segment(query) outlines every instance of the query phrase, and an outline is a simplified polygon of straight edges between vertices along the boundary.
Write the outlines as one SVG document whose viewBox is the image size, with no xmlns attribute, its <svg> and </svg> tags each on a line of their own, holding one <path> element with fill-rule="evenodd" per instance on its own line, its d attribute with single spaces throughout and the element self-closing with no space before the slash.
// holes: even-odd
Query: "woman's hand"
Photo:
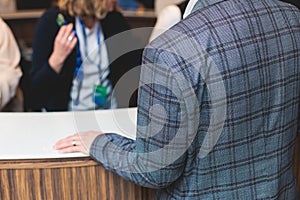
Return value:
<svg viewBox="0 0 300 200">
<path fill-rule="evenodd" d="M 74 33 L 73 32 L 73 25 L 71 22 L 70 24 L 62 26 L 59 31 L 55 39 L 54 44 L 54 48 L 52 53 L 49 59 L 49 63 L 52 68 L 59 74 L 63 66 L 64 62 L 67 57 L 72 51 L 76 45 L 77 43 L 77 39 Z"/>
<path fill-rule="evenodd" d="M 55 144 L 53 148 L 61 153 L 68 153 L 77 152 L 81 152 L 85 154 L 89 154 L 89 151 L 92 144 L 96 137 L 104 133 L 93 131 L 89 131 L 87 132 L 77 133 L 60 140 Z"/>
</svg>

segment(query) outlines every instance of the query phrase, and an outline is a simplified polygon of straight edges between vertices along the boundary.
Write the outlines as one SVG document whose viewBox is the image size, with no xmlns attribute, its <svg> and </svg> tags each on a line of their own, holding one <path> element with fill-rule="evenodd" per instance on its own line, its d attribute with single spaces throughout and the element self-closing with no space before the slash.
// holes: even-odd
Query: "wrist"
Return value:
<svg viewBox="0 0 300 200">
<path fill-rule="evenodd" d="M 61 58 L 52 54 L 49 59 L 48 61 L 50 66 L 55 72 L 60 73 L 61 70 L 63 66 L 64 61 L 65 60 Z"/>
</svg>

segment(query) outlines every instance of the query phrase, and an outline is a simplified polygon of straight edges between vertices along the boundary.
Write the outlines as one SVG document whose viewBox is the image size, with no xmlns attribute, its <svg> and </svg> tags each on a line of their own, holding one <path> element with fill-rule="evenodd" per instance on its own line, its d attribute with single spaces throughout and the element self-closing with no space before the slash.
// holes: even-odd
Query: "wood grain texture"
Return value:
<svg viewBox="0 0 300 200">
<path fill-rule="evenodd" d="M 134 199 L 143 200 L 153 199 L 151 190 L 139 186 L 124 180 L 117 175 L 107 171 L 101 166 L 89 158 L 73 158 L 71 159 L 56 159 L 34 160 L 24 160 L 0 161 L 0 199 L 3 200 L 68 200 L 106 200 L 120 200 L 124 199 L 136 200 Z"/>
</svg>

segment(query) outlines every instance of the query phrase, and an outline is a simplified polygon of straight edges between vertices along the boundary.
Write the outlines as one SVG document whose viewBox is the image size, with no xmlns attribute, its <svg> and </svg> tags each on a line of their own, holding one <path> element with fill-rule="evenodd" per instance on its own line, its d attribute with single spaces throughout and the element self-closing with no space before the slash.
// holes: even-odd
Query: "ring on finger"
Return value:
<svg viewBox="0 0 300 200">
<path fill-rule="evenodd" d="M 73 139 L 72 142 L 72 146 L 77 146 L 76 142 L 77 141 Z"/>
<path fill-rule="evenodd" d="M 70 41 L 74 40 L 73 39 L 73 36 L 71 35 L 69 36 L 68 36 L 67 40 Z"/>
</svg>

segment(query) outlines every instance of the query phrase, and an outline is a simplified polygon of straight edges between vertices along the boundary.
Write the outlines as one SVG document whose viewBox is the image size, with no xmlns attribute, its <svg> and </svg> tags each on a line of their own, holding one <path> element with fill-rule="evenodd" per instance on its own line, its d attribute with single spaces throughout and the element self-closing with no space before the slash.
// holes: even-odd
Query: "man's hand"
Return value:
<svg viewBox="0 0 300 200">
<path fill-rule="evenodd" d="M 55 144 L 53 148 L 61 153 L 68 153 L 77 152 L 81 152 L 85 154 L 89 154 L 89 151 L 92 144 L 95 138 L 99 135 L 103 134 L 104 133 L 93 131 L 86 131 L 88 132 L 77 133 L 60 140 Z"/>
</svg>

